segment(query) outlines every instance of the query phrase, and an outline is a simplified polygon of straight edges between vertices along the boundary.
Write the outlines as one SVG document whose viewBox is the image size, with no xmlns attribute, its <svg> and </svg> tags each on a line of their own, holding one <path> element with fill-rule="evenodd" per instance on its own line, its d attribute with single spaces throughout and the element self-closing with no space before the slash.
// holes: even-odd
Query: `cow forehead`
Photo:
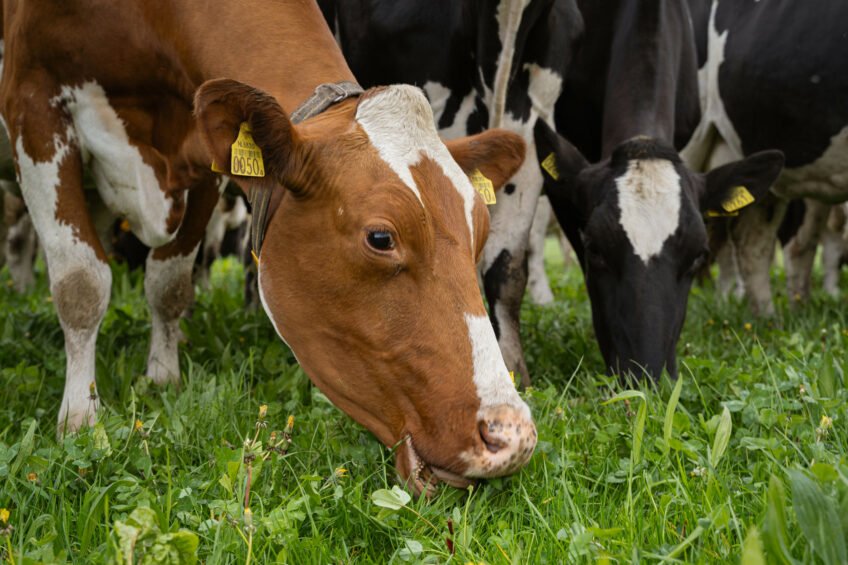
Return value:
<svg viewBox="0 0 848 565">
<path fill-rule="evenodd" d="M 635 252 L 645 264 L 653 257 L 660 253 L 665 242 L 677 229 L 680 222 L 681 194 L 681 179 L 673 163 L 665 159 L 633 159 L 628 161 L 627 170 L 615 180 L 620 213 L 619 222 Z"/>
<path fill-rule="evenodd" d="M 469 180 L 438 136 L 430 106 L 421 89 L 406 85 L 393 85 L 366 92 L 357 108 L 355 119 L 368 137 L 380 157 L 415 195 L 423 207 L 421 191 L 427 187 L 418 186 L 413 177 L 411 169 L 425 157 L 432 159 L 441 169 L 453 187 L 461 195 L 472 249 L 474 249 L 472 215 L 474 203 L 474 190 Z"/>
</svg>

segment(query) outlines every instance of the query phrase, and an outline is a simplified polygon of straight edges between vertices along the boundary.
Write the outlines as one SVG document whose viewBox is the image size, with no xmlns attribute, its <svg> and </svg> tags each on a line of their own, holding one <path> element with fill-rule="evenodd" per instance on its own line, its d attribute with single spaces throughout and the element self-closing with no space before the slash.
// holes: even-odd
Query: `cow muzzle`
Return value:
<svg viewBox="0 0 848 565">
<path fill-rule="evenodd" d="M 535 425 L 529 413 L 529 409 L 522 403 L 519 408 L 509 405 L 503 405 L 482 409 L 479 414 L 478 430 L 479 438 L 471 452 L 463 455 L 469 465 L 465 475 L 469 477 L 484 478 L 500 477 L 514 473 L 528 461 L 532 454 L 537 441 L 537 433 Z"/>
<path fill-rule="evenodd" d="M 437 466 L 426 461 L 416 449 L 413 439 L 410 435 L 398 451 L 398 469 L 414 489 L 416 495 L 433 496 L 437 491 L 438 485 L 442 483 L 458 488 L 465 488 L 476 483 L 477 479 L 499 477 L 515 473 L 528 461 L 532 454 L 537 441 L 537 432 L 528 408 L 522 402 L 520 408 L 507 405 L 481 409 L 471 448 L 460 454 L 458 459 L 459 467 L 466 468 L 461 473 Z"/>
</svg>

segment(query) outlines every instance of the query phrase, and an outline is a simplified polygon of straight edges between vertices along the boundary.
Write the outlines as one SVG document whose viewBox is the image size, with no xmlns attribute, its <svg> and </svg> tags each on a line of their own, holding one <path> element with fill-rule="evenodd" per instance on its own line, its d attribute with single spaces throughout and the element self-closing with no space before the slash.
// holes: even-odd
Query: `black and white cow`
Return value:
<svg viewBox="0 0 848 565">
<path fill-rule="evenodd" d="M 520 133 L 528 143 L 528 155 L 532 155 L 533 127 L 537 120 L 553 123 L 553 111 L 572 52 L 572 46 L 582 33 L 582 19 L 574 0 L 412 0 L 394 3 L 377 0 L 318 0 L 334 32 L 351 69 L 363 86 L 400 82 L 418 85 L 428 94 L 440 135 L 446 138 L 460 137 L 497 126 Z M 523 386 L 530 382 L 519 337 L 519 312 L 526 285 L 529 234 L 542 184 L 541 172 L 533 159 L 528 159 L 497 197 L 497 203 L 490 207 L 491 231 L 481 261 L 482 279 L 496 336 L 508 368 L 520 374 Z"/>
<path fill-rule="evenodd" d="M 813 202 L 836 203 L 848 200 L 848 4 L 837 0 L 817 1 L 813 10 L 808 4 L 779 0 L 690 0 L 698 42 L 703 119 L 693 137 L 681 154 L 691 166 L 704 169 L 767 148 L 779 148 L 786 156 L 786 169 L 772 189 L 774 196 L 741 212 L 730 224 L 730 246 L 719 252 L 720 290 L 729 290 L 736 265 L 753 313 L 769 315 L 774 311 L 768 273 L 774 253 L 776 235 L 790 199 L 805 198 L 810 206 L 821 209 L 814 215 L 820 224 L 827 218 L 826 207 Z M 787 250 L 790 299 L 805 292 L 803 278 L 812 263 L 816 247 L 812 237 L 805 237 Z"/>
<path fill-rule="evenodd" d="M 536 148 L 545 174 L 545 188 L 557 217 L 579 256 L 591 302 L 595 332 L 609 372 L 641 374 L 643 370 L 656 379 L 664 369 L 676 376 L 676 346 L 685 317 L 687 300 L 694 275 L 707 252 L 707 236 L 702 216 L 705 211 L 732 208 L 731 201 L 741 185 L 754 200 L 764 195 L 782 168 L 780 152 L 764 152 L 704 175 L 692 173 L 681 161 L 676 149 L 684 144 L 699 120 L 696 56 L 688 5 L 682 0 L 623 0 L 613 4 L 584 0 L 579 3 L 588 31 L 571 67 L 555 112 L 558 130 L 576 144 L 577 149 L 541 121 L 536 124 Z"/>
</svg>

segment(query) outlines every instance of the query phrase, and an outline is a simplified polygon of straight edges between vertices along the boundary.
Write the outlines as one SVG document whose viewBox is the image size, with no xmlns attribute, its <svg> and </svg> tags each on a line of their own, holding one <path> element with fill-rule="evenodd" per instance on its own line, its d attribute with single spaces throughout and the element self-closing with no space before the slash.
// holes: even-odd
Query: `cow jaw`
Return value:
<svg viewBox="0 0 848 565">
<path fill-rule="evenodd" d="M 463 488 L 476 484 L 476 480 L 458 474 L 435 466 L 428 463 L 421 457 L 415 449 L 412 437 L 408 434 L 396 452 L 396 467 L 402 482 L 405 482 L 412 487 L 416 496 L 423 494 L 429 498 L 437 493 L 437 487 L 442 482 L 452 487 Z"/>
</svg>

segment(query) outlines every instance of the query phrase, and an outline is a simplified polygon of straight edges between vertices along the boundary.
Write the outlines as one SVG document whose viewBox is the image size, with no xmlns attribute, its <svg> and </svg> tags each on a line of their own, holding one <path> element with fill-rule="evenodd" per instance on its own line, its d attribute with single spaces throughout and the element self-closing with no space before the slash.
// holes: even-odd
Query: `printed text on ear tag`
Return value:
<svg viewBox="0 0 848 565">
<path fill-rule="evenodd" d="M 723 209 L 728 212 L 734 212 L 754 202 L 754 198 L 748 190 L 743 186 L 738 186 L 732 188 L 721 204 Z"/>
<path fill-rule="evenodd" d="M 555 155 L 553 151 L 541 162 L 541 167 L 555 180 L 559 180 L 559 173 L 556 164 Z"/>
<path fill-rule="evenodd" d="M 225 171 L 219 167 L 214 159 L 213 160 L 211 165 L 211 169 L 213 172 L 222 173 L 226 173 L 226 171 Z"/>
<path fill-rule="evenodd" d="M 263 160 L 261 150 L 255 143 L 250 132 L 250 126 L 245 122 L 241 122 L 239 133 L 237 138 L 231 147 L 231 173 L 237 175 L 255 177 L 264 177 L 265 173 Z"/>
<path fill-rule="evenodd" d="M 484 202 L 488 205 L 494 204 L 496 203 L 496 199 L 493 185 L 490 179 L 489 179 L 482 174 L 479 169 L 476 169 L 469 175 L 469 179 L 477 192 L 483 197 Z"/>
</svg>

